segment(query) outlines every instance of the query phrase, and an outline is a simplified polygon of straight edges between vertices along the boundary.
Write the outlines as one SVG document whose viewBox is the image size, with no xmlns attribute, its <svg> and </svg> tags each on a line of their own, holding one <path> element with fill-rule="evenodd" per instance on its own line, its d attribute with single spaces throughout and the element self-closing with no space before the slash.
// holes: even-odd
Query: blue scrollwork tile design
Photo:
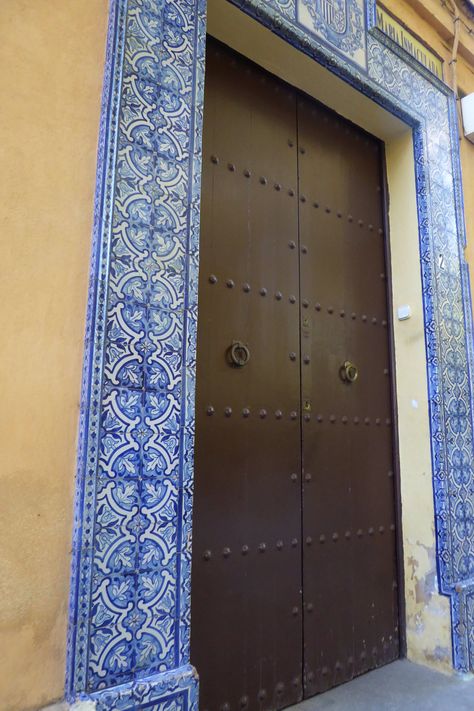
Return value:
<svg viewBox="0 0 474 711">
<path fill-rule="evenodd" d="M 69 637 L 68 698 L 89 697 L 102 709 L 196 709 L 198 679 L 189 664 L 189 593 L 190 545 L 192 473 L 189 454 L 193 447 L 197 245 L 204 44 L 204 5 L 197 0 L 111 0 L 99 152 L 92 268 L 89 298 L 81 414 Z"/>
<path fill-rule="evenodd" d="M 200 171 L 205 34 L 205 0 L 111 0 L 99 147 L 91 276 L 89 293 L 80 428 L 68 647 L 67 698 L 92 698 L 99 709 L 193 711 L 197 708 L 197 677 L 189 662 L 194 419 Z M 413 130 L 430 410 L 439 587 L 451 599 L 454 663 L 459 670 L 474 670 L 474 523 L 472 375 L 473 333 L 468 271 L 462 253 L 465 244 L 455 102 L 448 89 L 374 27 L 374 2 L 358 0 L 233 0 L 237 6 L 409 124 Z"/>
</svg>

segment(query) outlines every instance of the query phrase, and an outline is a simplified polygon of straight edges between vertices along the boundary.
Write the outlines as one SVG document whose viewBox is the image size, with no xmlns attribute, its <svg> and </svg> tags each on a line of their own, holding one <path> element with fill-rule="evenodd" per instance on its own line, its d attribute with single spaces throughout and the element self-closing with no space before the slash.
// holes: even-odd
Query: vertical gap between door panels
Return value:
<svg viewBox="0 0 474 711">
<path fill-rule="evenodd" d="M 298 310 L 299 326 L 298 330 L 299 338 L 299 412 L 300 434 L 300 509 L 301 513 L 300 520 L 300 564 L 301 606 L 302 644 L 301 667 L 302 693 L 304 699 L 305 697 L 305 609 L 304 586 L 304 545 L 303 541 L 304 535 L 304 494 L 303 490 L 304 482 L 303 435 L 303 383 L 302 360 L 302 304 L 301 281 L 301 252 L 300 229 L 300 182 L 299 159 L 299 115 L 298 111 L 299 101 L 298 95 L 295 90 L 295 114 L 296 136 L 296 157 L 297 179 L 296 193 L 297 199 L 297 237 L 298 259 L 297 267 L 298 285 Z"/>
</svg>

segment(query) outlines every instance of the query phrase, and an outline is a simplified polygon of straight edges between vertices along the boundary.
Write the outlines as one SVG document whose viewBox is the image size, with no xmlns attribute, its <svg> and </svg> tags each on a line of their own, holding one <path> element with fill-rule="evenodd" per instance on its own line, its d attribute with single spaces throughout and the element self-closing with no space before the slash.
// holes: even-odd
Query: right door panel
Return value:
<svg viewBox="0 0 474 711">
<path fill-rule="evenodd" d="M 305 697 L 318 693 L 399 657 L 398 606 L 389 342 L 388 334 L 382 191 L 381 148 L 379 142 L 303 96 L 298 98 L 299 220 L 301 263 L 301 350 L 303 505 L 303 565 Z"/>
</svg>

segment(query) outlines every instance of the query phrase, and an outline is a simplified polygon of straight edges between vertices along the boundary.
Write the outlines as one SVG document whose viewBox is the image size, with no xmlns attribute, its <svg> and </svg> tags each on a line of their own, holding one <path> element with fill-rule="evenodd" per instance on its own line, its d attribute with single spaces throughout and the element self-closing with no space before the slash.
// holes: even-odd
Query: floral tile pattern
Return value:
<svg viewBox="0 0 474 711">
<path fill-rule="evenodd" d="M 189 576 L 191 499 L 189 487 L 190 468 L 184 466 L 183 445 L 193 450 L 193 378 L 190 371 L 195 356 L 187 351 L 195 346 L 197 254 L 190 235 L 197 232 L 199 211 L 194 174 L 200 175 L 200 126 L 195 125 L 196 108 L 202 97 L 204 43 L 196 55 L 196 28 L 204 34 L 203 8 L 193 0 L 120 0 L 112 1 L 100 139 L 93 256 L 82 404 L 69 643 L 68 696 L 87 695 L 97 701 L 98 708 L 195 709 L 197 701 L 197 680 L 189 666 L 189 582 L 182 584 L 181 574 Z M 197 207 L 188 209 L 192 199 Z"/>
<path fill-rule="evenodd" d="M 69 632 L 67 695 L 94 699 L 98 709 L 193 711 L 197 708 L 197 678 L 189 663 L 195 367 L 199 233 L 200 162 L 205 40 L 205 0 L 112 0 L 100 132 L 92 264 L 88 308 L 81 414 Z M 468 272 L 462 253 L 465 241 L 454 100 L 448 89 L 373 27 L 373 0 L 235 0 L 236 5 L 408 123 L 413 127 L 426 339 L 440 589 L 452 602 L 454 665 L 461 670 L 474 669 L 474 544 L 473 427 L 470 385 L 473 351 Z"/>
<path fill-rule="evenodd" d="M 96 704 L 96 711 L 135 711 L 145 709 L 149 711 L 192 711 L 198 709 L 198 694 L 197 676 L 194 670 L 188 664 L 174 671 L 158 675 L 150 679 L 139 679 L 134 683 L 119 685 L 112 689 L 89 696 Z"/>
</svg>

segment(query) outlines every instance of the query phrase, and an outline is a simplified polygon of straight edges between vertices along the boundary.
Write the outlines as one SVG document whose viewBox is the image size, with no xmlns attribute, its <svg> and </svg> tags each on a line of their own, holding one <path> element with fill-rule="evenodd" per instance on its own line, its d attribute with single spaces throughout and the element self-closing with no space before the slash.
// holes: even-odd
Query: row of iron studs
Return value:
<svg viewBox="0 0 474 711">
<path fill-rule="evenodd" d="M 369 426 L 372 422 L 370 417 L 361 418 L 357 416 L 352 418 L 353 425 L 357 425 L 363 422 L 364 425 Z M 210 404 L 206 409 L 206 414 L 209 416 L 213 416 L 216 412 L 215 408 Z M 269 413 L 266 409 L 260 409 L 258 413 L 260 419 L 265 419 Z M 234 411 L 228 406 L 224 408 L 224 415 L 227 417 L 231 417 Z M 250 417 L 251 413 L 250 408 L 243 408 L 241 413 L 244 418 Z M 337 416 L 332 414 L 327 419 L 331 424 L 335 424 L 338 420 Z M 278 409 L 274 414 L 275 418 L 279 420 L 283 418 L 283 411 Z M 289 414 L 291 420 L 295 420 L 299 417 L 297 411 L 293 410 Z M 347 424 L 352 420 L 344 415 L 341 419 L 342 424 Z M 319 414 L 314 418 L 319 423 L 324 422 L 324 416 Z M 382 422 L 382 419 L 377 417 L 374 421 L 376 426 L 381 426 Z M 390 418 L 385 418 L 385 426 L 389 426 L 393 423 Z"/>
<path fill-rule="evenodd" d="M 332 208 L 327 206 L 323 209 L 327 215 L 334 213 L 338 219 L 342 219 L 344 214 L 339 209 L 334 212 Z M 267 186 L 269 180 L 264 176 L 259 176 L 259 183 L 263 186 Z M 275 182 L 272 187 L 278 192 L 284 190 L 283 186 L 279 182 Z M 234 163 L 228 161 L 227 167 L 230 172 L 236 172 L 236 167 Z M 294 197 L 296 194 L 294 188 L 288 188 L 286 192 L 289 197 Z M 215 155 L 211 155 L 210 160 L 215 165 L 219 164 L 219 158 Z M 244 177 L 251 178 L 253 173 L 248 169 L 244 169 L 243 172 Z M 315 209 L 319 209 L 322 205 L 317 201 L 312 201 L 312 205 Z M 365 225 L 364 220 L 358 218 L 357 225 L 362 229 Z M 299 199 L 302 204 L 309 202 L 308 201 L 305 195 L 301 195 Z M 368 223 L 366 228 L 371 232 L 376 230 L 372 223 Z M 354 223 L 354 219 L 353 215 L 349 213 L 346 220 L 350 223 Z M 384 232 L 382 228 L 377 228 L 377 233 L 382 236 Z M 305 154 L 305 149 L 301 147 L 300 152 Z M 380 189 L 378 186 L 377 188 L 378 192 Z"/>
<path fill-rule="evenodd" d="M 318 542 L 323 545 L 329 540 L 336 544 L 340 539 L 339 532 L 334 532 L 329 539 L 324 533 L 319 536 Z M 206 561 L 210 561 L 212 557 L 212 550 L 206 549 L 201 557 Z M 265 553 L 269 548 L 264 541 L 258 545 L 257 549 L 259 553 Z M 232 552 L 230 548 L 226 546 L 222 550 L 222 556 L 227 559 L 231 556 Z M 246 544 L 241 547 L 241 553 L 244 557 L 250 553 L 250 547 Z M 278 540 L 274 547 L 279 551 L 283 550 L 284 546 L 283 540 Z M 370 526 L 367 530 L 367 535 L 371 537 L 375 535 L 376 531 L 375 527 Z M 364 537 L 365 533 L 363 529 L 359 528 L 354 535 L 360 539 Z M 314 541 L 310 535 L 305 538 L 305 543 L 308 547 L 312 545 Z M 352 532 L 348 529 L 344 534 L 344 540 L 351 540 L 352 536 Z M 298 547 L 298 538 L 293 538 L 290 543 L 292 548 Z M 384 525 L 378 526 L 378 533 L 383 536 L 386 530 Z M 388 529 L 393 532 L 395 531 L 395 524 L 391 524 Z"/>
<path fill-rule="evenodd" d="M 381 638 L 382 654 L 386 654 L 394 644 L 398 647 L 398 624 L 394 629 L 395 635 L 389 634 L 387 642 L 385 636 Z M 238 704 L 241 709 L 245 709 L 251 701 L 247 695 L 243 695 L 240 699 Z M 260 689 L 257 694 L 257 700 L 262 703 L 267 699 L 267 693 L 266 689 Z M 285 689 L 285 684 L 279 681 L 275 686 L 275 692 L 278 696 L 282 695 Z M 350 655 L 347 659 L 346 667 L 352 672 L 355 661 L 354 655 Z M 314 681 L 316 674 L 312 671 L 305 672 L 305 681 L 309 683 Z M 338 659 L 334 665 L 334 672 L 339 673 L 343 670 L 344 664 Z M 380 658 L 378 646 L 374 645 L 371 650 L 372 659 L 376 659 Z M 295 676 L 291 681 L 291 686 L 298 688 L 301 684 L 301 680 L 299 676 Z M 323 665 L 320 672 L 322 677 L 327 677 L 331 670 L 327 665 Z M 219 707 L 219 711 L 231 711 L 232 707 L 229 702 L 225 702 Z M 368 656 L 367 651 L 363 650 L 358 656 L 361 662 L 364 663 Z"/>
<path fill-rule="evenodd" d="M 214 286 L 219 281 L 217 276 L 212 273 L 208 278 L 209 283 Z M 227 279 L 225 283 L 226 287 L 232 290 L 235 286 L 235 282 L 231 279 Z M 251 286 L 246 282 L 242 284 L 242 290 L 246 293 L 251 293 Z M 269 294 L 267 288 L 263 287 L 259 289 L 259 293 L 262 297 L 266 297 Z M 274 297 L 277 301 L 281 301 L 283 299 L 283 295 L 281 291 L 276 291 Z M 365 314 L 361 314 L 360 319 L 363 323 L 369 323 L 369 317 Z M 291 304 L 295 304 L 297 300 L 296 295 L 289 295 L 288 300 Z M 329 315 L 333 315 L 335 312 L 334 306 L 329 306 L 325 309 Z M 303 298 L 302 303 L 303 308 L 307 309 L 310 305 L 308 300 L 304 299 Z M 317 312 L 321 312 L 323 310 L 321 305 L 318 301 L 314 307 Z M 345 309 L 339 309 L 339 315 L 342 319 L 347 315 Z M 373 325 L 377 325 L 379 321 L 374 315 L 370 320 Z M 353 311 L 350 315 L 352 320 L 357 320 L 357 314 Z M 382 319 L 381 324 L 383 328 L 387 327 L 387 321 Z M 380 278 L 384 279 L 385 275 L 381 273 Z"/>
</svg>

